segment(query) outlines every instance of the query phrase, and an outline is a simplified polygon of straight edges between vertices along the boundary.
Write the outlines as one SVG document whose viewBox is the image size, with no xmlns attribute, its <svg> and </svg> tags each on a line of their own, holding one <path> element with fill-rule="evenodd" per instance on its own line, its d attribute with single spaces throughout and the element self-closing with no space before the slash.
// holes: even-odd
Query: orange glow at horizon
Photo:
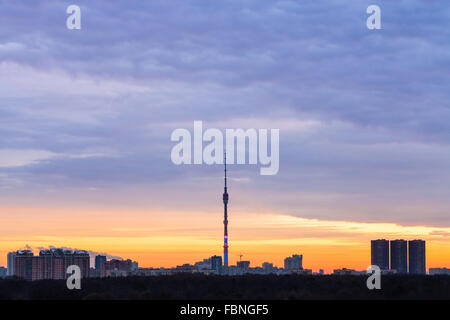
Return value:
<svg viewBox="0 0 450 320">
<path fill-rule="evenodd" d="M 6 252 L 18 250 L 28 245 L 37 251 L 39 247 L 66 247 L 89 250 L 138 261 L 140 267 L 171 267 L 185 263 L 193 263 L 213 255 L 222 255 L 223 229 L 220 212 L 178 212 L 143 210 L 108 210 L 41 208 L 0 208 L 4 214 L 0 218 L 0 265 L 6 265 Z M 315 271 L 322 269 L 329 273 L 334 269 L 343 267 L 364 270 L 370 265 L 370 240 L 379 238 L 394 239 L 402 238 L 408 240 L 418 238 L 427 240 L 427 268 L 450 266 L 450 228 L 444 228 L 428 226 L 404 226 L 392 223 L 374 223 L 309 219 L 277 214 L 261 214 L 245 212 L 233 212 L 229 235 L 230 250 L 229 259 L 231 265 L 239 260 L 239 255 L 243 253 L 243 260 L 251 260 L 251 266 L 259 266 L 264 262 L 271 262 L 282 268 L 284 258 L 293 254 L 303 254 L 303 267 Z"/>
</svg>

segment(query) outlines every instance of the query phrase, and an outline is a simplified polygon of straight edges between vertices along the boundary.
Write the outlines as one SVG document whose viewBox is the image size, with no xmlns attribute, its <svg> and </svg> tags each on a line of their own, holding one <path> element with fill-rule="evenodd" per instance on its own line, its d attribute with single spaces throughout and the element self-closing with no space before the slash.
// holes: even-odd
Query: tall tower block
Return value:
<svg viewBox="0 0 450 320">
<path fill-rule="evenodd" d="M 223 195 L 224 211 L 224 222 L 223 220 L 224 226 L 224 267 L 227 268 L 228 266 L 228 220 L 227 207 L 229 196 L 227 190 L 227 180 L 226 159 L 226 151 L 224 154 L 224 168 L 225 166 L 224 174 L 225 172 L 224 179 L 224 191 Z"/>
</svg>

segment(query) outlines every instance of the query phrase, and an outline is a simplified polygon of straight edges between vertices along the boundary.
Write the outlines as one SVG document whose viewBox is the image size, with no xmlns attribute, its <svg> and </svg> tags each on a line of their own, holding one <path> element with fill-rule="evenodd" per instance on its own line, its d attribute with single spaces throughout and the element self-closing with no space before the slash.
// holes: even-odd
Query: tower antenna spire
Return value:
<svg viewBox="0 0 450 320">
<path fill-rule="evenodd" d="M 226 158 L 226 150 L 224 153 L 224 191 L 223 195 L 224 211 L 224 222 L 223 220 L 224 226 L 224 268 L 227 269 L 228 265 L 228 217 L 227 208 L 229 197 L 227 190 L 227 179 Z"/>
<path fill-rule="evenodd" d="M 226 150 L 224 153 L 224 171 L 225 175 L 224 179 L 225 185 L 225 191 L 227 188 L 227 174 L 226 159 Z"/>
</svg>

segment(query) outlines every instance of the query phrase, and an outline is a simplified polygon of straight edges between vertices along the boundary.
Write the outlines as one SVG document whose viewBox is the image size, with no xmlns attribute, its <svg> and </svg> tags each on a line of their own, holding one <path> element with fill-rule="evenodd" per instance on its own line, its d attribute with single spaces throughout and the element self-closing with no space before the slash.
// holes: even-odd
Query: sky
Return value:
<svg viewBox="0 0 450 320">
<path fill-rule="evenodd" d="M 0 265 L 6 265 L 6 253 L 21 248 L 59 246 L 84 249 L 137 260 L 141 266 L 173 266 L 197 261 L 222 252 L 223 232 L 223 168 L 218 165 L 174 165 L 169 157 L 174 146 L 169 136 L 178 127 L 192 131 L 194 120 L 203 121 L 204 128 L 280 129 L 280 171 L 274 176 L 261 176 L 257 165 L 229 165 L 229 227 L 230 263 L 237 261 L 241 253 L 254 266 L 268 260 L 280 266 L 285 256 L 304 254 L 304 267 L 315 270 L 345 267 L 363 270 L 370 266 L 370 240 L 380 238 L 427 239 L 427 267 L 450 266 L 450 45 L 450 7 L 444 0 L 352 1 L 201 0 L 105 1 L 47 1 L 0 0 Z M 66 29 L 67 7 L 73 3 L 81 7 L 81 30 Z M 380 5 L 382 30 L 368 30 L 366 8 L 372 4 Z"/>
</svg>

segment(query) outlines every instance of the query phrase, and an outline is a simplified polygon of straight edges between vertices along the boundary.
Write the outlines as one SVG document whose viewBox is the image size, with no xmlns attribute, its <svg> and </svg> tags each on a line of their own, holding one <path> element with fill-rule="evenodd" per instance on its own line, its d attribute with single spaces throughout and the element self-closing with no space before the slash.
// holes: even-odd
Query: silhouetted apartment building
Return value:
<svg viewBox="0 0 450 320">
<path fill-rule="evenodd" d="M 5 278 L 7 275 L 7 268 L 1 267 L 0 268 L 0 279 Z"/>
<path fill-rule="evenodd" d="M 107 261 L 101 261 L 101 277 L 118 277 L 130 275 L 130 274 L 138 269 L 138 264 L 129 259 L 125 260 L 114 259 Z"/>
<path fill-rule="evenodd" d="M 430 268 L 429 271 L 429 275 L 450 275 L 450 269 L 446 268 Z"/>
<path fill-rule="evenodd" d="M 366 273 L 366 271 L 359 271 L 351 269 L 343 268 L 339 269 L 334 269 L 333 271 L 333 275 L 365 275 Z"/>
<path fill-rule="evenodd" d="M 67 268 L 72 265 L 76 265 L 80 267 L 81 274 L 82 278 L 89 276 L 89 270 L 90 258 L 88 252 L 80 250 L 72 251 L 73 250 L 55 249 L 48 250 L 41 250 L 39 256 L 35 256 L 30 250 L 19 250 L 14 257 L 14 275 L 27 280 L 35 280 L 52 279 L 56 280 L 61 279 L 65 279 L 70 275 L 66 273 Z"/>
<path fill-rule="evenodd" d="M 14 274 L 14 258 L 16 254 L 16 252 L 9 252 L 7 255 L 7 276 L 13 276 Z"/>
<path fill-rule="evenodd" d="M 100 270 L 101 270 L 102 264 L 102 263 L 107 261 L 107 259 L 105 255 L 96 255 L 95 258 L 95 269 Z"/>
<path fill-rule="evenodd" d="M 237 264 L 237 268 L 242 269 L 240 270 L 246 271 L 248 270 L 250 265 L 250 261 L 238 261 Z"/>
<path fill-rule="evenodd" d="M 299 270 L 303 270 L 302 261 L 303 256 L 301 255 L 293 255 L 290 257 L 288 257 L 284 259 L 284 269 L 290 271 Z"/>
<path fill-rule="evenodd" d="M 426 274 L 426 270 L 425 241 L 423 240 L 412 240 L 408 242 L 409 254 L 409 274 Z"/>
<path fill-rule="evenodd" d="M 14 259 L 14 275 L 20 278 L 28 280 L 32 280 L 33 260 L 33 252 L 29 250 L 18 250 L 13 257 Z"/>
<path fill-rule="evenodd" d="M 274 272 L 274 267 L 273 263 L 265 262 L 262 264 L 262 268 L 264 272 L 265 274 L 266 272 L 266 274 Z"/>
<path fill-rule="evenodd" d="M 379 239 L 377 240 L 372 240 L 371 243 L 371 265 L 375 265 L 377 266 L 382 270 L 388 270 L 389 268 L 389 241 L 384 239 Z"/>
<path fill-rule="evenodd" d="M 215 256 L 217 255 L 210 257 L 211 266 L 211 270 L 216 270 L 218 274 L 221 274 L 222 272 L 222 257 L 220 256 Z"/>
<path fill-rule="evenodd" d="M 177 266 L 171 270 L 175 273 L 192 273 L 195 269 L 196 268 L 192 265 L 190 264 L 184 264 L 180 266 Z"/>
<path fill-rule="evenodd" d="M 408 272 L 407 253 L 407 241 L 402 239 L 398 240 L 392 240 L 391 239 L 390 244 L 391 270 L 396 270 L 397 273 L 401 274 L 405 274 Z"/>
</svg>

